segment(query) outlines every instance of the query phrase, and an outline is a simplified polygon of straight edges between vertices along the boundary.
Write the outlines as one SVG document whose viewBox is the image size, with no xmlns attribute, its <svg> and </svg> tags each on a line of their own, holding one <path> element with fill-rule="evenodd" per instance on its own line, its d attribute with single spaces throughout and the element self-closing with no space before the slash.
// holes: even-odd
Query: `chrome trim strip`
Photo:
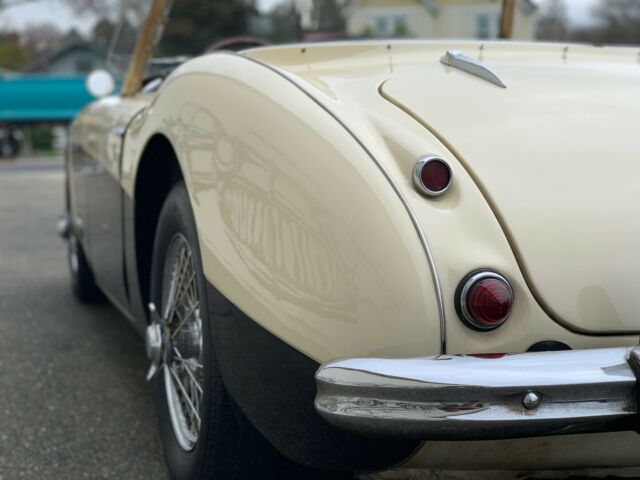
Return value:
<svg viewBox="0 0 640 480">
<path fill-rule="evenodd" d="M 315 406 L 320 415 L 333 425 L 362 434 L 424 439 L 495 439 L 603 431 L 636 430 L 637 424 L 634 419 L 638 412 L 635 390 L 636 378 L 631 363 L 640 355 L 639 347 L 615 348 L 527 353 L 503 356 L 498 358 L 460 355 L 398 359 L 358 358 L 335 361 L 322 365 L 315 375 L 318 389 Z"/>
<path fill-rule="evenodd" d="M 507 88 L 507 86 L 497 74 L 484 64 L 470 57 L 465 55 L 461 52 L 456 50 L 448 50 L 441 59 L 440 62 L 444 64 L 463 71 L 487 81 L 502 88 Z"/>
<path fill-rule="evenodd" d="M 436 197 L 445 193 L 451 186 L 453 179 L 451 168 L 447 162 L 438 156 L 432 155 L 428 155 L 419 159 L 414 166 L 412 175 L 415 186 L 420 192 L 429 197 Z M 425 186 L 422 180 L 421 173 L 424 166 L 433 161 L 437 161 L 445 165 L 449 173 L 449 182 L 441 191 L 434 191 Z"/>
<path fill-rule="evenodd" d="M 407 200 L 384 166 L 380 163 L 359 137 L 332 111 L 318 99 L 284 72 L 276 67 L 253 58 L 234 53 L 226 52 L 221 52 L 222 55 L 231 55 L 248 60 L 258 65 L 265 67 L 289 82 L 297 88 L 338 122 L 361 147 L 377 166 L 394 190 L 400 199 L 412 222 L 425 252 L 430 269 L 434 286 L 438 309 L 440 325 L 440 346 L 441 354 L 446 354 L 446 323 L 444 303 L 441 284 L 438 276 L 434 258 L 429 247 L 426 236 L 419 223 Z"/>
<path fill-rule="evenodd" d="M 126 132 L 126 128 L 122 126 L 113 126 L 111 130 L 111 134 L 121 138 L 124 137 L 124 136 Z"/>
</svg>

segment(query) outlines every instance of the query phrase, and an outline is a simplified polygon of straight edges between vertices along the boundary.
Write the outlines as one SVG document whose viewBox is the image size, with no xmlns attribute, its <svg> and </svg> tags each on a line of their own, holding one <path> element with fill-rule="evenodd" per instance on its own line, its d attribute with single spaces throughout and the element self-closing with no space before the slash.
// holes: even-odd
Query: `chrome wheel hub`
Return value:
<svg viewBox="0 0 640 480">
<path fill-rule="evenodd" d="M 155 312 L 155 308 L 152 303 L 150 306 L 150 310 L 154 312 L 152 315 L 153 322 L 146 329 L 144 338 L 145 342 L 145 349 L 148 357 L 151 363 L 151 365 L 147 379 L 150 380 L 155 374 L 162 364 L 163 344 L 162 331 L 162 327 L 159 322 L 155 319 L 153 317 L 157 317 L 157 313 Z"/>
<path fill-rule="evenodd" d="M 200 298 L 197 286 L 194 262 L 190 246 L 183 235 L 177 234 L 171 240 L 165 260 L 162 296 L 162 316 L 157 310 L 154 304 L 149 305 L 151 323 L 145 333 L 145 346 L 151 364 L 147 378 L 151 380 L 160 371 L 163 375 L 168 409 L 176 439 L 184 450 L 189 451 L 195 447 L 200 429 L 204 378 L 202 358 L 202 321 L 200 315 Z"/>
</svg>

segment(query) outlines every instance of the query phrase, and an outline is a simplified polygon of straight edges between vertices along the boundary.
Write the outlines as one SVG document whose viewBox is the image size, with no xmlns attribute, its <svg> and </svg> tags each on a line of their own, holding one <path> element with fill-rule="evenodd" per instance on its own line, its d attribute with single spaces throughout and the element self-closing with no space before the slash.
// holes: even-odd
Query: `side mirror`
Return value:
<svg viewBox="0 0 640 480">
<path fill-rule="evenodd" d="M 115 86 L 115 81 L 111 74 L 105 70 L 95 70 L 87 77 L 85 85 L 89 93 L 94 97 L 101 98 L 111 94 L 114 90 Z"/>
</svg>

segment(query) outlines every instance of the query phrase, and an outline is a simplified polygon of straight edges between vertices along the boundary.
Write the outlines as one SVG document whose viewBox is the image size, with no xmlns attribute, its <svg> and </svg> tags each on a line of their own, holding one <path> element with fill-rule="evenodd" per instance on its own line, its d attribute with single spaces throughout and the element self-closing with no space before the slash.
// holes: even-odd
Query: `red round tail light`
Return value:
<svg viewBox="0 0 640 480">
<path fill-rule="evenodd" d="M 449 187 L 451 183 L 452 177 L 451 171 L 449 165 L 443 160 L 434 156 L 428 156 L 420 159 L 414 167 L 413 177 L 414 183 L 420 192 L 429 196 L 437 196 L 443 194 Z"/>
<path fill-rule="evenodd" d="M 514 298 L 513 291 L 507 280 L 500 274 L 489 271 L 473 272 L 463 279 L 456 294 L 456 308 L 461 319 L 470 327 L 477 330 L 486 331 L 495 329 L 502 325 L 509 318 Z"/>
</svg>

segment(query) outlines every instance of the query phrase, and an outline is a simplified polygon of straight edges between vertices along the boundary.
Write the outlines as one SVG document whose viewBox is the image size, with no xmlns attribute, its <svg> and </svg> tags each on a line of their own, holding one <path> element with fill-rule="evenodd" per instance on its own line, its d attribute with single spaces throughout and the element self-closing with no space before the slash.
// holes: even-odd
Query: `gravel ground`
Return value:
<svg viewBox="0 0 640 480">
<path fill-rule="evenodd" d="M 163 461 L 155 412 L 150 390 L 144 378 L 147 365 L 141 339 L 122 316 L 110 306 L 84 306 L 75 301 L 71 293 L 64 243 L 56 235 L 56 219 L 62 208 L 62 168 L 60 159 L 32 160 L 0 163 L 0 480 L 25 478 L 52 479 L 164 479 L 168 477 Z"/>
</svg>

